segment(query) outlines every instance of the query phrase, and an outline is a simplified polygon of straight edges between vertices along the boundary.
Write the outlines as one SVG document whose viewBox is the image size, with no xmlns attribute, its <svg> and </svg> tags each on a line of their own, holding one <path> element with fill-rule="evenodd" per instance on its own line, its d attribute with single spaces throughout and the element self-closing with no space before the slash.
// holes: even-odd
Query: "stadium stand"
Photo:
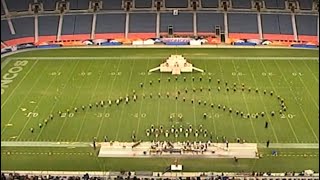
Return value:
<svg viewBox="0 0 320 180">
<path fill-rule="evenodd" d="M 298 35 L 317 35 L 317 16 L 307 15 L 296 15 L 296 19 L 297 31 Z"/>
<path fill-rule="evenodd" d="M 91 32 L 92 19 L 92 15 L 77 15 L 79 16 L 75 16 L 75 21 L 74 34 L 90 34 Z"/>
<path fill-rule="evenodd" d="M 199 33 L 205 33 L 214 32 L 215 26 L 218 25 L 219 25 L 221 30 L 225 29 L 224 28 L 224 23 L 223 14 L 221 13 L 197 13 L 197 29 Z"/>
<path fill-rule="evenodd" d="M 5 41 L 13 38 L 10 31 L 7 20 L 1 20 L 1 41 Z"/>
<path fill-rule="evenodd" d="M 192 13 L 179 13 L 179 15 L 176 15 L 176 16 L 171 13 L 161 13 L 160 16 L 160 32 L 167 32 L 168 30 L 168 26 L 173 26 L 174 31 L 177 32 L 193 32 L 193 18 Z"/>
<path fill-rule="evenodd" d="M 122 8 L 122 1 L 116 0 L 103 0 L 102 3 L 102 7 L 103 5 L 102 9 L 109 10 L 121 10 Z"/>
<path fill-rule="evenodd" d="M 68 1 L 70 2 L 70 9 L 80 10 L 81 9 L 88 9 L 89 7 L 89 0 L 72 0 Z"/>
<path fill-rule="evenodd" d="M 43 7 L 45 11 L 51 11 L 55 10 L 56 6 L 56 1 L 52 0 L 42 0 Z"/>
<path fill-rule="evenodd" d="M 257 17 L 256 14 L 252 14 L 236 13 L 228 13 L 228 29 L 230 33 L 258 33 Z"/>
<path fill-rule="evenodd" d="M 135 0 L 135 8 L 151 8 L 152 6 L 152 0 Z"/>
<path fill-rule="evenodd" d="M 39 27 L 38 25 L 39 31 L 39 36 L 57 35 L 57 31 L 59 19 L 59 16 L 40 16 L 39 19 Z"/>
<path fill-rule="evenodd" d="M 219 6 L 219 1 L 217 0 L 202 0 L 201 2 L 201 6 L 204 8 L 218 8 Z"/>
<path fill-rule="evenodd" d="M 76 18 L 75 15 L 65 15 L 63 18 L 62 28 L 61 33 L 61 35 L 73 35 L 75 30 L 75 22 Z"/>
<path fill-rule="evenodd" d="M 152 13 L 145 14 L 147 13 L 132 13 L 131 15 L 130 13 L 129 24 L 129 32 L 136 33 L 142 33 L 146 32 L 153 33 L 156 31 L 156 14 Z"/>
<path fill-rule="evenodd" d="M 165 6 L 168 8 L 187 8 L 188 6 L 188 0 L 174 0 L 176 1 L 170 0 L 166 0 L 165 2 Z"/>
<path fill-rule="evenodd" d="M 4 15 L 5 13 L 4 8 L 3 10 L 2 2 L 1 5 L 1 15 Z"/>
<path fill-rule="evenodd" d="M 14 26 L 14 28 L 16 33 L 15 35 L 11 35 L 13 36 L 12 38 L 30 37 L 34 37 L 34 17 L 25 17 L 21 18 L 11 19 Z M 28 26 L 25 25 L 28 24 Z"/>
<path fill-rule="evenodd" d="M 264 0 L 266 8 L 269 9 L 284 9 L 285 7 L 285 0 Z"/>
<path fill-rule="evenodd" d="M 293 34 L 292 26 L 291 17 L 290 15 L 270 14 L 262 14 L 261 17 L 262 29 L 263 33 L 270 34 Z"/>
<path fill-rule="evenodd" d="M 7 0 L 5 1 L 9 11 L 18 11 L 16 12 L 24 11 L 28 11 L 29 7 L 29 3 L 33 1 L 27 0 Z"/>
<path fill-rule="evenodd" d="M 250 9 L 251 7 L 251 0 L 232 0 L 232 8 L 239 9 Z"/>
<path fill-rule="evenodd" d="M 298 0 L 299 4 L 301 10 L 311 10 L 312 8 L 313 1 L 311 0 Z"/>
<path fill-rule="evenodd" d="M 97 15 L 96 30 L 96 34 L 101 33 L 124 33 L 125 29 L 125 14 L 99 14 Z"/>
</svg>

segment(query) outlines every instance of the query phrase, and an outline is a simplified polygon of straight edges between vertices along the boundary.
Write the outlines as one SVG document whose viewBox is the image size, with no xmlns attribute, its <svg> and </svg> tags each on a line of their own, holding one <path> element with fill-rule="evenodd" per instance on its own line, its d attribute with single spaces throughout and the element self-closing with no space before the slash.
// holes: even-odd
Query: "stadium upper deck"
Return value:
<svg viewBox="0 0 320 180">
<path fill-rule="evenodd" d="M 35 3 L 29 0 L 4 0 L 1 4 L 1 41 L 5 42 L 9 40 L 20 38 L 27 38 L 28 42 L 32 41 L 37 42 L 52 40 L 57 40 L 74 39 L 74 35 L 77 35 L 77 39 L 83 40 L 88 39 L 110 37 L 105 34 L 112 34 L 113 37 L 143 37 L 147 38 L 158 37 L 168 32 L 168 27 L 172 26 L 175 34 L 204 35 L 215 35 L 215 28 L 219 28 L 228 37 L 234 37 L 277 40 L 285 40 L 289 39 L 294 40 L 317 41 L 319 32 L 318 1 L 306 0 L 287 1 L 283 0 L 209 0 L 128 0 L 124 1 L 116 0 L 71 0 L 64 2 L 60 1 L 42 0 Z M 173 10 L 178 10 L 178 15 L 173 15 Z"/>
</svg>

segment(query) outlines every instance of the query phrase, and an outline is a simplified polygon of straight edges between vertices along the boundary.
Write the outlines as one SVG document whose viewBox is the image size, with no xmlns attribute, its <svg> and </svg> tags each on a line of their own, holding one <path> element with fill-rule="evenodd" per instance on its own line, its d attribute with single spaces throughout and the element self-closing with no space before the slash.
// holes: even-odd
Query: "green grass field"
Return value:
<svg viewBox="0 0 320 180">
<path fill-rule="evenodd" d="M 262 147 L 268 139 L 272 143 L 319 143 L 319 88 L 318 50 L 265 49 L 140 49 L 67 49 L 34 51 L 13 55 L 2 61 L 1 141 L 92 142 L 93 137 L 97 137 L 98 141 L 103 141 L 105 135 L 112 141 L 131 141 L 131 136 L 134 130 L 138 138 L 144 141 L 155 140 L 154 136 L 147 137 L 145 132 L 152 124 L 156 127 L 162 126 L 166 129 L 170 129 L 172 125 L 197 128 L 202 125 L 215 140 L 224 136 L 232 143 L 238 137 L 252 143 L 259 143 Z M 25 170 L 119 170 L 124 169 L 161 171 L 168 165 L 172 163 L 173 159 L 143 159 L 97 158 L 92 148 L 77 148 L 73 149 L 36 147 L 2 147 L 1 161 L 2 169 Z M 206 159 L 180 159 L 188 171 L 213 170 L 218 171 L 282 171 L 312 169 L 319 171 L 318 149 L 280 149 L 285 153 L 292 153 L 297 156 L 283 156 L 273 157 L 269 156 L 271 149 L 260 148 L 261 152 L 266 155 L 262 159 L 256 160 L 243 159 L 236 166 L 231 159 L 210 160 Z M 147 73 L 150 69 L 158 66 L 172 54 L 181 54 L 195 66 L 205 70 L 204 73 L 183 74 L 176 77 L 168 73 Z M 198 138 L 193 135 L 186 138 L 182 132 L 177 139 L 172 134 L 167 138 L 162 135 L 156 140 L 186 141 L 202 141 L 209 140 L 210 136 L 205 137 L 201 133 Z M 121 97 L 132 96 L 134 90 L 139 98 L 135 102 L 131 99 L 127 105 L 123 101 L 117 106 L 114 101 Z M 281 107 L 277 95 L 284 100 L 286 111 L 280 114 Z M 112 100 L 112 104 L 96 107 L 96 103 L 102 101 Z M 11 77 L 16 73 L 16 77 L 4 84 L 5 77 Z M 237 110 L 245 115 L 250 114 L 250 119 L 236 114 Z M 268 129 L 264 127 L 266 121 L 270 123 Z M 310 156 L 299 156 L 310 152 Z M 54 116 L 52 120 L 48 117 L 51 113 Z M 261 112 L 265 112 L 265 116 L 261 118 Z M 45 165 L 49 160 L 53 165 Z M 89 104 L 93 105 L 92 109 L 88 108 Z M 258 119 L 253 115 L 259 113 Z M 60 118 L 58 111 L 63 112 Z M 203 119 L 204 113 L 209 116 Z M 73 112 L 76 106 L 78 112 Z M 39 129 L 39 123 L 44 125 Z M 30 128 L 35 128 L 32 134 Z M 182 114 L 183 120 L 178 119 Z M 83 164 L 74 162 L 88 162 Z M 244 83 L 244 92 L 241 88 Z M 181 95 L 176 96 L 179 90 Z M 83 111 L 82 106 L 87 107 Z M 222 106 L 226 106 L 225 112 Z M 232 108 L 231 114 L 228 108 Z M 66 113 L 69 108 L 70 114 Z M 47 118 L 48 124 L 44 123 Z M 142 89 L 140 83 L 144 84 Z M 271 116 L 273 110 L 275 115 Z M 171 114 L 173 119 L 169 120 Z"/>
</svg>

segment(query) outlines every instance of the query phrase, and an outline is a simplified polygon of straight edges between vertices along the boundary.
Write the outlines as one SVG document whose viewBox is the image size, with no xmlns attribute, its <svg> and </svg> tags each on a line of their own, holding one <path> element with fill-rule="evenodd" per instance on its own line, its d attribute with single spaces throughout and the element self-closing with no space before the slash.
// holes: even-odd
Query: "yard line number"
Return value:
<svg viewBox="0 0 320 180">
<path fill-rule="evenodd" d="M 271 76 L 275 75 L 271 72 L 262 72 L 262 74 L 261 72 L 262 76 Z"/>
<path fill-rule="evenodd" d="M 109 118 L 110 117 L 110 113 L 97 113 L 97 117 L 99 118 L 106 117 L 104 118 Z"/>
<path fill-rule="evenodd" d="M 293 119 L 296 115 L 292 114 L 282 114 L 281 113 L 280 118 L 284 119 L 285 118 Z"/>
</svg>

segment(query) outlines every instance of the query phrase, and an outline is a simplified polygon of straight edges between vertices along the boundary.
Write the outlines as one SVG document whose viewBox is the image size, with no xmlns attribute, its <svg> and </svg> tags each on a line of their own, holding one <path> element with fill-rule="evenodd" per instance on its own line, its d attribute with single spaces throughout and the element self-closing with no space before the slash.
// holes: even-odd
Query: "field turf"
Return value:
<svg viewBox="0 0 320 180">
<path fill-rule="evenodd" d="M 97 141 L 103 141 L 105 136 L 114 141 L 130 141 L 133 131 L 139 140 L 149 141 L 157 139 L 153 136 L 147 137 L 145 131 L 153 125 L 157 127 L 163 126 L 165 130 L 170 129 L 172 125 L 185 128 L 191 125 L 198 130 L 200 125 L 209 132 L 207 138 L 201 133 L 197 138 L 192 134 L 187 139 L 182 132 L 177 139 L 172 134 L 167 138 L 162 135 L 156 140 L 185 141 L 205 141 L 212 137 L 215 141 L 223 136 L 233 143 L 238 137 L 252 143 L 258 143 L 262 146 L 268 139 L 272 143 L 319 143 L 319 113 L 319 88 L 318 51 L 310 50 L 272 49 L 137 49 L 66 49 L 33 51 L 14 55 L 2 60 L 2 79 L 10 72 L 19 71 L 14 79 L 4 87 L 2 81 L 1 110 L 1 141 L 92 142 L 93 137 L 97 137 Z M 57 170 L 65 169 L 70 170 L 96 170 L 145 169 L 162 171 L 168 164 L 172 163 L 172 159 L 143 159 L 95 158 L 92 148 L 50 148 L 2 147 L 1 161 L 2 169 Z M 265 171 L 270 170 L 274 171 L 301 170 L 309 168 L 319 171 L 318 150 L 310 149 L 281 149 L 284 153 L 293 151 L 296 156 L 280 156 L 276 157 L 266 156 L 258 160 L 244 160 L 238 165 L 234 165 L 231 159 L 208 160 L 200 159 L 195 163 L 189 159 L 180 159 L 188 171 L 216 170 L 227 171 L 250 171 L 254 170 Z M 176 77 L 168 73 L 147 73 L 150 69 L 158 66 L 172 54 L 181 54 L 196 67 L 204 69 L 204 73 L 186 73 Z M 127 105 L 123 101 L 117 106 L 115 100 L 130 95 L 130 100 Z M 279 114 L 281 98 L 284 102 L 287 110 Z M 133 90 L 138 96 L 137 102 L 132 101 Z M 263 148 L 259 150 L 264 154 L 270 154 L 270 150 Z M 72 165 L 76 162 L 86 161 L 86 165 Z M 95 107 L 101 101 L 106 101 L 107 105 Z M 239 113 L 250 114 L 250 118 L 241 117 Z M 49 160 L 54 163 L 48 167 L 43 164 Z M 107 100 L 112 100 L 112 106 L 108 105 Z M 27 165 L 34 161 L 39 161 L 31 166 Z M 269 127 L 265 128 L 265 122 L 269 122 Z M 261 118 L 261 112 L 265 112 L 265 116 Z M 311 152 L 309 156 L 299 156 Z M 11 69 L 22 64 L 21 68 Z M 258 119 L 253 115 L 259 112 Z M 205 112 L 208 118 L 202 117 Z M 242 82 L 245 88 L 242 92 Z M 53 114 L 53 120 L 48 116 Z M 136 161 L 139 165 L 133 167 Z M 169 120 L 170 114 L 174 119 Z M 177 117 L 183 116 L 182 121 Z M 139 83 L 143 83 L 142 89 Z M 231 114 L 228 108 L 232 108 Z M 62 113 L 60 118 L 58 111 Z M 43 127 L 39 128 L 40 122 Z M 74 107 L 78 108 L 76 113 Z M 275 115 L 271 116 L 273 110 Z"/>
</svg>

